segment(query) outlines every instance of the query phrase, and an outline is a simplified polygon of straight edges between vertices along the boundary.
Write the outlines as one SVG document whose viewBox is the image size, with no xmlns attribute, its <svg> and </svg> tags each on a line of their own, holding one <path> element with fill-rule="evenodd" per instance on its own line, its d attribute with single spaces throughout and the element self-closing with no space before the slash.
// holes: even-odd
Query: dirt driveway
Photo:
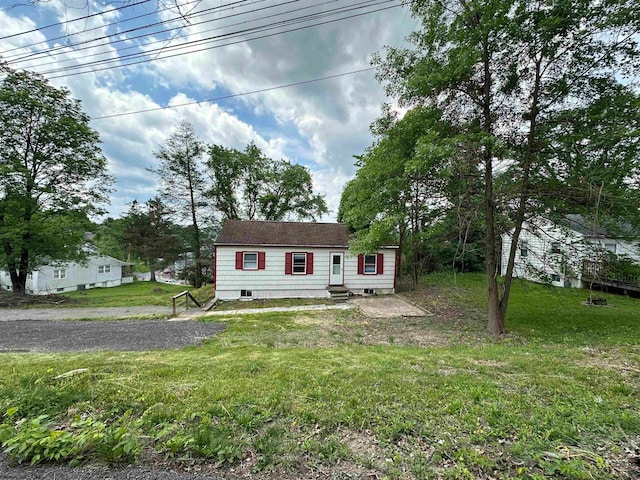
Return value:
<svg viewBox="0 0 640 480">
<path fill-rule="evenodd" d="M 367 318 L 375 319 L 405 317 L 420 317 L 431 316 L 431 313 L 411 303 L 402 297 L 397 295 L 385 295 L 381 296 L 364 297 L 350 300 Z"/>
<path fill-rule="evenodd" d="M 204 339 L 209 338 L 224 329 L 224 325 L 212 322 L 151 320 L 88 321 L 25 320 L 0 322 L 0 353 L 13 352 L 56 352 L 112 350 L 121 351 L 141 351 L 145 350 L 179 348 L 200 343 Z"/>
</svg>

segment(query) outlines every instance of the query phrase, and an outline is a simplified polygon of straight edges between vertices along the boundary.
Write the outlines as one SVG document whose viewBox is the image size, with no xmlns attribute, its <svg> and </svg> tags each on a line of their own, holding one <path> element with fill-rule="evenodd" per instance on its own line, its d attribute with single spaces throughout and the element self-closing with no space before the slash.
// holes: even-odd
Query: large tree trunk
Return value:
<svg viewBox="0 0 640 480">
<path fill-rule="evenodd" d="M 155 282 L 157 281 L 156 276 L 156 264 L 152 260 L 148 260 L 148 261 L 150 268 L 150 280 L 151 282 Z"/>
<path fill-rule="evenodd" d="M 190 166 L 190 164 L 187 164 L 187 170 L 190 198 L 190 207 L 192 219 L 193 233 L 193 251 L 195 259 L 195 267 L 194 284 L 195 288 L 200 288 L 202 285 L 202 274 L 200 234 L 197 218 L 197 210 L 195 194 L 195 187 Z"/>
<path fill-rule="evenodd" d="M 26 273 L 20 272 L 14 268 L 10 268 L 9 272 L 12 284 L 12 290 L 15 295 L 26 295 L 26 281 L 27 277 Z"/>
<path fill-rule="evenodd" d="M 498 253 L 498 233 L 496 227 L 496 206 L 493 179 L 493 150 L 490 142 L 484 142 L 482 158 L 485 168 L 484 172 L 485 178 L 484 200 L 486 229 L 485 234 L 485 268 L 487 280 L 488 304 L 488 330 L 495 335 L 499 335 L 505 333 L 505 319 L 500 310 L 500 295 L 497 278 L 499 274 L 498 269 L 499 262 Z M 486 34 L 483 40 L 483 76 L 483 94 L 482 98 L 483 110 L 483 129 L 488 138 L 493 137 L 492 100 L 492 90 L 491 55 L 489 38 Z"/>
</svg>

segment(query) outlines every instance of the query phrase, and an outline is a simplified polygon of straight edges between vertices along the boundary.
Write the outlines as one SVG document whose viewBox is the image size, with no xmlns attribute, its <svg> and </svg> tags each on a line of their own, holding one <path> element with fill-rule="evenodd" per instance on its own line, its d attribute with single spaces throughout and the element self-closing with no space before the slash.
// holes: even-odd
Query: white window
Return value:
<svg viewBox="0 0 640 480">
<path fill-rule="evenodd" d="M 65 279 L 66 277 L 66 269 L 64 268 L 55 268 L 53 271 L 53 278 L 56 279 Z"/>
<path fill-rule="evenodd" d="M 243 252 L 243 269 L 248 270 L 258 270 L 258 252 Z"/>
<path fill-rule="evenodd" d="M 558 254 L 562 253 L 561 246 L 560 242 L 552 242 L 551 247 L 551 254 Z"/>
<path fill-rule="evenodd" d="M 365 255 L 364 258 L 364 273 L 367 274 L 376 274 L 377 261 L 377 255 Z"/>
<path fill-rule="evenodd" d="M 28 273 L 27 275 L 27 279 L 31 280 L 33 279 L 33 275 L 32 273 Z"/>
<path fill-rule="evenodd" d="M 617 253 L 617 247 L 616 243 L 605 243 L 604 246 L 605 251 L 612 253 Z"/>
<path fill-rule="evenodd" d="M 243 290 L 245 289 L 241 290 L 241 295 L 240 293 L 241 298 L 248 298 L 252 297 L 252 290 Z"/>
<path fill-rule="evenodd" d="M 524 241 L 522 241 L 520 247 L 520 257 L 527 257 L 528 255 L 528 242 Z"/>
<path fill-rule="evenodd" d="M 293 253 L 292 258 L 292 274 L 306 274 L 306 253 Z"/>
<path fill-rule="evenodd" d="M 551 281 L 554 282 L 560 282 L 560 275 L 556 274 L 552 274 L 551 277 Z"/>
<path fill-rule="evenodd" d="M 101 274 L 110 273 L 111 269 L 110 270 L 110 265 L 100 265 L 98 268 L 98 273 Z"/>
</svg>

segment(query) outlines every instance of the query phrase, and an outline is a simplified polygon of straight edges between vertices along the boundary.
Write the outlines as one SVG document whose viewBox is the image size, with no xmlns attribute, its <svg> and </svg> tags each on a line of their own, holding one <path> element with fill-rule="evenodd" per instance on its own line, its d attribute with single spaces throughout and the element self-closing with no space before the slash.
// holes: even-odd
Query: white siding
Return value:
<svg viewBox="0 0 640 480">
<path fill-rule="evenodd" d="M 131 282 L 122 280 L 122 268 L 123 262 L 111 257 L 105 256 L 91 255 L 86 265 L 73 262 L 42 266 L 31 274 L 31 278 L 27 278 L 26 289 L 28 293 L 39 295 L 77 291 L 78 287 L 87 289 L 101 287 L 112 287 Z M 8 272 L 0 272 L 0 285 L 7 289 L 11 289 L 11 282 Z M 54 269 L 66 268 L 66 278 L 62 279 L 54 278 Z M 107 273 L 99 273 L 99 266 L 109 265 L 111 270 Z"/>
<path fill-rule="evenodd" d="M 317 248 L 216 246 L 216 294 L 221 300 L 239 299 L 241 290 L 252 290 L 252 298 L 321 298 L 327 295 L 326 289 L 329 284 L 330 256 L 332 252 L 344 252 L 344 286 L 355 293 L 362 293 L 364 288 L 375 289 L 377 293 L 390 293 L 394 292 L 395 249 L 386 248 L 378 251 L 384 255 L 384 273 L 380 275 L 357 275 L 357 256 L 349 254 L 348 249 L 324 248 Z M 299 252 L 314 253 L 314 273 L 310 275 L 285 275 L 285 255 L 289 252 Z M 265 270 L 235 270 L 235 255 L 237 251 L 254 252 L 265 252 Z"/>
<path fill-rule="evenodd" d="M 604 248 L 610 245 L 615 245 L 615 253 L 627 255 L 636 261 L 640 262 L 640 255 L 636 246 L 628 242 L 608 238 L 598 239 L 588 238 L 574 230 L 562 228 L 546 223 L 539 226 L 525 223 L 519 239 L 519 247 L 516 253 L 514 267 L 514 277 L 523 278 L 534 281 L 548 282 L 555 286 L 563 287 L 568 286 L 577 288 L 581 286 L 581 273 L 583 260 L 587 259 L 596 261 Z M 502 262 L 501 274 L 505 276 L 513 231 L 502 236 Z M 528 253 L 526 257 L 521 256 L 521 248 L 526 244 L 528 248 Z M 559 246 L 561 253 L 551 253 L 554 246 Z"/>
</svg>

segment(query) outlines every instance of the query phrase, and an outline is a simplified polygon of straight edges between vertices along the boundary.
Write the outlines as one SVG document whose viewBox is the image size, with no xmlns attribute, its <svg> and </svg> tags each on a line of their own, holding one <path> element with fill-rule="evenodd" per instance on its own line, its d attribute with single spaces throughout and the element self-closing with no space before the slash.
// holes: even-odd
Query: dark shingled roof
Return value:
<svg viewBox="0 0 640 480">
<path fill-rule="evenodd" d="M 340 223 L 283 222 L 269 221 L 256 221 L 226 220 L 215 244 L 220 245 L 266 245 L 301 246 L 348 247 L 349 235 L 346 226 Z"/>
</svg>

